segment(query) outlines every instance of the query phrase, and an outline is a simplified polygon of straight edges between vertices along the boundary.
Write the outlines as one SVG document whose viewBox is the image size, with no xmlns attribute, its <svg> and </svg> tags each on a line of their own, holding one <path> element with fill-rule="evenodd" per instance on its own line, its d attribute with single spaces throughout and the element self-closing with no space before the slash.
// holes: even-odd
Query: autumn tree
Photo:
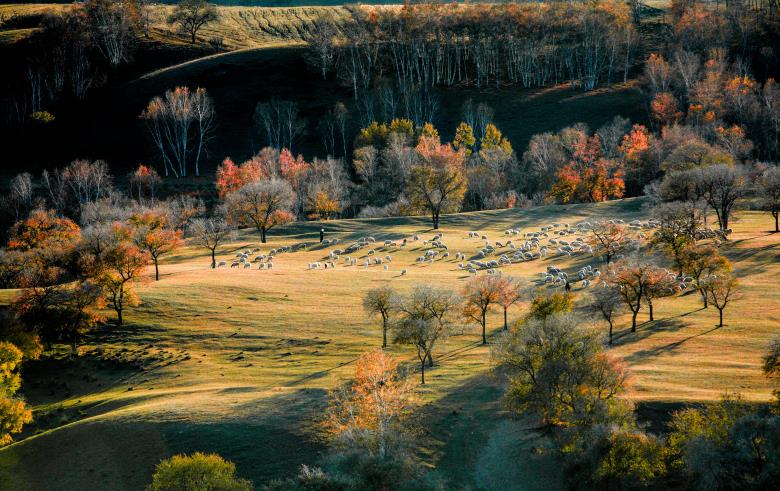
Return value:
<svg viewBox="0 0 780 491">
<path fill-rule="evenodd" d="M 498 303 L 503 286 L 502 277 L 494 275 L 488 275 L 484 276 L 477 276 L 471 279 L 464 288 L 462 293 L 464 301 L 462 310 L 464 318 L 477 322 L 482 327 L 482 343 L 487 345 L 486 330 L 486 317 L 488 312 L 493 305 Z"/>
<path fill-rule="evenodd" d="M 602 256 L 609 265 L 614 257 L 624 251 L 628 237 L 628 232 L 626 228 L 623 224 L 615 223 L 608 221 L 594 221 L 592 225 L 588 241 L 593 249 L 595 255 Z"/>
<path fill-rule="evenodd" d="M 215 184 L 219 198 L 224 199 L 227 194 L 238 190 L 245 185 L 263 179 L 267 179 L 271 177 L 271 171 L 268 164 L 263 162 L 265 157 L 262 152 L 253 158 L 237 166 L 228 156 L 217 168 Z"/>
<path fill-rule="evenodd" d="M 653 209 L 653 216 L 658 224 L 654 231 L 652 242 L 662 247 L 673 259 L 679 276 L 683 271 L 683 251 L 696 240 L 696 234 L 701 222 L 699 212 L 696 206 L 689 202 L 670 202 L 661 204 Z"/>
<path fill-rule="evenodd" d="M 432 353 L 437 341 L 450 335 L 455 327 L 454 315 L 460 303 L 452 291 L 427 286 L 417 285 L 410 294 L 398 303 L 399 318 L 393 324 L 394 336 L 394 342 L 401 344 L 409 344 L 416 348 L 421 370 L 421 383 L 425 384 L 425 365 L 427 359 L 429 366 L 433 366 L 433 360 Z"/>
<path fill-rule="evenodd" d="M 574 316 L 565 314 L 556 314 L 544 320 L 529 319 L 520 329 L 511 330 L 502 336 L 496 346 L 493 354 L 498 365 L 506 375 L 508 384 L 504 397 L 506 404 L 514 411 L 520 414 L 532 413 L 545 424 L 564 427 L 578 425 L 585 427 L 601 422 L 613 422 L 619 414 L 624 416 L 627 412 L 619 397 L 626 391 L 628 374 L 619 360 L 604 353 L 598 335 L 591 330 L 583 328 Z"/>
<path fill-rule="evenodd" d="M 501 275 L 499 285 L 497 303 L 503 308 L 504 326 L 504 331 L 508 330 L 508 309 L 522 299 L 522 292 L 520 282 L 511 277 Z"/>
<path fill-rule="evenodd" d="M 621 161 L 605 158 L 602 152 L 603 148 L 600 135 L 596 133 L 590 137 L 584 135 L 572 143 L 572 157 L 569 163 L 562 167 L 556 174 L 556 181 L 549 194 L 563 203 L 576 202 L 601 202 L 609 199 L 622 197 L 625 189 L 624 172 Z"/>
<path fill-rule="evenodd" d="M 453 147 L 456 151 L 464 150 L 466 157 L 468 157 L 472 153 L 476 143 L 476 139 L 472 127 L 468 124 L 462 121 L 456 129 L 454 138 L 452 143 Z"/>
<path fill-rule="evenodd" d="M 219 246 L 230 240 L 233 236 L 233 229 L 224 218 L 216 216 L 208 218 L 199 218 L 192 221 L 188 230 L 190 235 L 199 246 L 209 249 L 211 256 L 211 265 L 212 269 L 216 268 L 216 251 Z"/>
<path fill-rule="evenodd" d="M 381 459 L 390 458 L 399 452 L 403 452 L 410 439 L 409 425 L 408 420 L 415 402 L 413 384 L 399 371 L 398 360 L 378 349 L 360 355 L 356 362 L 354 379 L 334 392 L 326 412 L 325 429 L 330 436 L 335 447 L 352 451 L 366 452 Z"/>
<path fill-rule="evenodd" d="M 266 243 L 266 232 L 275 226 L 290 223 L 295 219 L 291 210 L 295 201 L 295 194 L 287 181 L 277 178 L 273 179 L 254 182 L 245 185 L 238 190 L 226 196 L 225 201 L 228 216 L 236 223 L 242 225 L 254 226 L 261 233 L 261 242 Z"/>
<path fill-rule="evenodd" d="M 779 224 L 780 210 L 780 167 L 773 166 L 764 171 L 759 182 L 764 207 L 769 211 L 774 219 L 775 225 L 775 233 L 780 232 Z"/>
<path fill-rule="evenodd" d="M 299 116 L 299 109 L 297 103 L 273 97 L 270 101 L 258 103 L 255 109 L 255 121 L 265 135 L 267 145 L 278 150 L 285 148 L 292 149 L 305 127 L 303 120 Z"/>
<path fill-rule="evenodd" d="M 691 244 L 683 250 L 681 255 L 682 269 L 684 273 L 691 276 L 694 285 L 701 295 L 704 308 L 708 308 L 709 298 L 706 288 L 706 278 L 730 272 L 732 267 L 728 259 L 721 255 L 717 247 L 710 245 L 697 245 Z"/>
<path fill-rule="evenodd" d="M 740 298 L 739 282 L 735 276 L 729 272 L 718 275 L 712 275 L 704 279 L 704 288 L 710 301 L 719 310 L 719 322 L 718 327 L 723 327 L 723 312 L 729 303 Z"/>
<path fill-rule="evenodd" d="M 659 268 L 651 271 L 648 275 L 648 280 L 644 290 L 644 299 L 648 307 L 649 321 L 654 321 L 654 300 L 660 298 L 671 296 L 677 292 L 678 286 L 677 279 Z"/>
<path fill-rule="evenodd" d="M 155 198 L 155 190 L 162 180 L 155 169 L 142 164 L 140 164 L 137 169 L 131 172 L 128 176 L 128 180 L 130 195 L 136 199 L 142 205 L 148 202 L 154 202 Z"/>
<path fill-rule="evenodd" d="M 129 222 L 133 241 L 137 247 L 148 254 L 155 266 L 155 280 L 159 280 L 159 257 L 170 253 L 182 245 L 183 232 L 179 230 L 174 230 L 169 227 L 168 219 L 165 215 L 151 211 L 147 211 L 130 216 Z"/>
<path fill-rule="evenodd" d="M 411 203 L 416 209 L 430 213 L 434 229 L 438 229 L 441 214 L 455 212 L 460 209 L 466 189 L 466 180 L 464 174 L 464 162 L 465 154 L 464 150 L 456 151 L 448 144 L 441 144 L 434 138 L 422 137 L 417 147 L 418 161 L 411 169 L 409 180 L 406 190 L 407 196 Z"/>
<path fill-rule="evenodd" d="M 197 34 L 200 29 L 207 24 L 215 22 L 219 19 L 219 14 L 215 6 L 203 0 L 180 0 L 174 8 L 173 12 L 169 16 L 167 20 L 168 24 L 177 25 L 181 31 L 189 35 L 192 44 L 195 43 Z"/>
<path fill-rule="evenodd" d="M 382 346 L 383 348 L 387 347 L 387 335 L 390 317 L 394 311 L 399 300 L 399 296 L 395 290 L 388 286 L 385 286 L 369 290 L 364 297 L 363 302 L 364 310 L 370 315 L 374 316 L 379 315 L 382 320 L 383 341 Z"/>
<path fill-rule="evenodd" d="M 593 290 L 593 301 L 591 305 L 592 310 L 603 318 L 609 324 L 609 344 L 613 345 L 613 334 L 614 320 L 615 316 L 620 314 L 622 309 L 624 308 L 624 304 L 620 294 L 614 287 L 599 287 Z"/>
<path fill-rule="evenodd" d="M 613 265 L 608 275 L 608 284 L 613 285 L 623 301 L 632 313 L 632 323 L 631 332 L 636 332 L 637 316 L 641 308 L 642 301 L 647 295 L 647 290 L 660 280 L 660 276 L 666 275 L 666 272 L 652 264 L 637 258 L 627 258 Z"/>
<path fill-rule="evenodd" d="M 176 87 L 175 89 L 166 91 L 162 97 L 157 96 L 150 101 L 140 117 L 146 124 L 151 139 L 163 162 L 166 177 L 170 174 L 177 178 L 187 176 L 190 164 L 194 167 L 195 176 L 200 176 L 200 162 L 215 127 L 215 113 L 212 100 L 202 87 L 193 91 L 186 87 Z M 199 4 L 202 0 L 192 0 Z M 185 0 L 184 4 L 191 1 Z"/>
<path fill-rule="evenodd" d="M 148 254 L 130 242 L 122 240 L 118 242 L 105 252 L 102 259 L 102 268 L 96 280 L 103 290 L 110 307 L 117 313 L 117 326 L 123 326 L 123 314 L 126 307 L 138 304 L 138 298 L 133 286 L 150 259 Z"/>
<path fill-rule="evenodd" d="M 14 396 L 21 385 L 21 379 L 17 369 L 22 362 L 23 352 L 13 344 L 0 340 L 0 447 L 9 444 L 12 440 L 12 435 L 20 432 L 25 424 L 32 421 L 32 412 L 21 399 Z"/>
<path fill-rule="evenodd" d="M 27 218 L 14 224 L 9 232 L 8 250 L 28 251 L 36 249 L 49 249 L 55 251 L 64 251 L 73 249 L 79 238 L 80 229 L 76 223 L 69 219 L 57 216 L 53 211 L 36 209 Z"/>
</svg>

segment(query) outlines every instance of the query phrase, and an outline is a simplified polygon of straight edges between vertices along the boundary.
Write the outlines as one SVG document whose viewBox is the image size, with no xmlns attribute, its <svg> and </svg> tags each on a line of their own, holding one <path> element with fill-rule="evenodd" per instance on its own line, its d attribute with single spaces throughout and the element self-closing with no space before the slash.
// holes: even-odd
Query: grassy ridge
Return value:
<svg viewBox="0 0 780 491">
<path fill-rule="evenodd" d="M 11 476 L 11 489 L 141 488 L 159 459 L 178 451 L 215 450 L 237 463 L 243 475 L 259 482 L 293 472 L 300 463 L 313 463 L 322 447 L 313 428 L 328 390 L 351 375 L 353 359 L 382 340 L 376 323 L 366 318 L 360 303 L 365 290 L 386 283 L 404 292 L 419 282 L 461 289 L 467 278 L 450 259 L 419 267 L 417 244 L 410 250 L 392 250 L 391 268 L 340 267 L 326 271 L 307 271 L 307 263 L 320 259 L 337 246 L 279 255 L 273 271 L 227 269 L 209 270 L 205 251 L 188 247 L 162 261 L 162 280 L 140 285 L 142 305 L 127 312 L 128 326 L 120 330 L 108 329 L 89 338 L 79 362 L 63 360 L 55 378 L 66 385 L 35 387 L 34 370 L 26 379 L 27 395 L 35 406 L 40 432 L 0 451 L 0 474 Z M 636 334 L 628 334 L 629 318 L 621 318 L 614 353 L 626 359 L 635 377 L 630 398 L 652 405 L 715 400 L 725 391 L 739 391 L 749 400 L 767 401 L 771 389 L 760 373 L 761 355 L 780 324 L 780 293 L 775 287 L 780 237 L 764 232 L 771 222 L 766 214 L 744 212 L 724 253 L 734 261 L 746 294 L 726 311 L 726 327 L 717 330 L 717 311 L 701 309 L 697 293 L 656 302 L 656 322 L 642 322 Z M 537 437 L 525 430 L 530 422 L 506 420 L 499 402 L 500 390 L 489 376 L 489 351 L 480 345 L 476 327 L 439 345 L 435 355 L 437 364 L 423 390 L 421 414 L 428 428 L 420 454 L 424 461 L 457 483 L 488 489 L 505 489 L 506 482 L 534 488 L 544 485 L 554 488 L 560 477 L 553 462 L 535 461 L 527 452 Z M 496 240 L 508 226 L 531 230 L 554 221 L 574 222 L 587 217 L 643 217 L 642 200 L 632 199 L 595 205 L 551 206 L 527 210 L 507 210 L 451 215 L 443 219 L 442 231 L 451 251 L 475 252 L 481 241 L 466 238 L 466 230 L 479 230 Z M 343 243 L 369 234 L 381 241 L 414 235 L 433 236 L 424 218 L 332 221 L 324 224 L 328 237 L 339 237 Z M 264 252 L 273 247 L 316 238 L 320 223 L 301 223 L 273 232 L 271 242 L 261 246 L 255 233 L 247 231 L 219 256 L 230 260 L 233 251 L 259 245 Z M 555 258 L 503 267 L 503 272 L 530 281 L 550 263 L 572 270 L 595 260 L 582 256 L 564 260 Z M 94 359 L 97 348 L 117 363 L 99 368 L 77 365 Z M 413 363 L 414 354 L 406 347 L 392 346 L 390 351 Z M 497 312 L 488 319 L 492 333 L 499 329 L 502 320 Z M 77 383 L 86 372 L 96 374 L 93 382 Z M 2 299 L 9 301 L 15 292 L 2 292 Z M 513 317 L 523 314 L 524 305 L 513 310 Z M 588 295 L 575 287 L 578 297 Z"/>
</svg>

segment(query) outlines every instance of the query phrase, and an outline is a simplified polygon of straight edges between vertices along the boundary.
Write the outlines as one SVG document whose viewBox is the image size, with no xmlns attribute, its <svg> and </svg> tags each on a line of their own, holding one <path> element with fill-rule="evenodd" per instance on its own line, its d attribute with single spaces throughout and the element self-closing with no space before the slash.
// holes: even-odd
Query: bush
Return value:
<svg viewBox="0 0 780 491">
<path fill-rule="evenodd" d="M 693 480 L 696 489 L 750 490 L 773 489 L 780 478 L 780 417 L 751 411 L 750 407 L 737 396 L 726 396 L 719 403 L 709 405 L 701 409 L 690 409 L 679 411 L 673 415 L 669 440 L 669 450 L 672 464 Z"/>
<path fill-rule="evenodd" d="M 521 414 L 528 412 L 534 413 L 543 423 L 561 428 L 579 426 L 585 429 L 600 423 L 622 423 L 630 421 L 630 411 L 628 405 L 618 397 L 625 391 L 627 373 L 618 360 L 604 353 L 600 340 L 594 333 L 579 326 L 574 316 L 565 314 L 554 314 L 542 320 L 531 318 L 519 329 L 512 330 L 500 339 L 494 351 L 494 356 L 501 368 L 505 369 L 508 377 L 508 387 L 504 398 L 509 407 Z"/>
<path fill-rule="evenodd" d="M 236 469 L 235 465 L 216 454 L 205 454 L 197 452 L 191 455 L 177 455 L 163 461 L 157 465 L 151 484 L 147 487 L 147 491 L 242 491 L 251 490 L 253 485 L 248 481 L 235 476 Z"/>
</svg>

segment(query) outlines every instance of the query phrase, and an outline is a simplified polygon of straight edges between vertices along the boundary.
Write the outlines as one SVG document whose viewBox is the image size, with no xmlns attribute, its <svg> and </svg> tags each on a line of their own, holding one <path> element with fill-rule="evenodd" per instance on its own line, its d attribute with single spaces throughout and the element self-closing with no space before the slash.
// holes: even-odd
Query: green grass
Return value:
<svg viewBox="0 0 780 491">
<path fill-rule="evenodd" d="M 58 360 L 32 363 L 25 370 L 25 393 L 35 408 L 36 421 L 18 442 L 0 451 L 0 475 L 8 476 L 10 489 L 141 489 L 159 460 L 177 452 L 216 451 L 236 462 L 241 474 L 257 483 L 296 472 L 298 465 L 315 463 L 323 447 L 315 428 L 328 391 L 350 376 L 357 355 L 380 344 L 379 324 L 364 315 L 360 298 L 368 288 L 388 283 L 402 292 L 421 282 L 460 290 L 467 279 L 450 260 L 420 267 L 414 260 L 420 253 L 418 242 L 408 250 L 392 250 L 391 271 L 340 266 L 334 271 L 307 271 L 306 265 L 325 256 L 331 247 L 279 255 L 272 271 L 225 269 L 211 270 L 204 250 L 188 247 L 162 261 L 160 282 L 146 281 L 138 287 L 143 304 L 127 312 L 127 326 L 119 330 L 109 326 L 89 336 L 78 360 L 68 361 L 63 351 Z M 780 292 L 775 288 L 780 237 L 766 232 L 771 218 L 765 213 L 743 212 L 735 226 L 735 235 L 723 251 L 734 261 L 744 287 L 744 297 L 726 311 L 726 327 L 716 329 L 717 311 L 701 311 L 696 294 L 658 301 L 655 323 L 646 322 L 646 311 L 636 334 L 628 333 L 629 318 L 620 318 L 614 353 L 626 360 L 633 374 L 632 398 L 654 419 L 664 418 L 659 408 L 716 399 L 725 391 L 739 391 L 750 401 L 767 401 L 771 388 L 760 372 L 761 355 L 780 324 Z M 510 420 L 500 404 L 501 389 L 490 375 L 489 350 L 480 345 L 476 327 L 439 345 L 421 397 L 420 413 L 425 429 L 419 454 L 423 462 L 456 485 L 484 489 L 557 489 L 561 477 L 557 464 L 534 457 L 530 450 L 541 442 L 529 429 L 534 422 Z M 550 206 L 526 210 L 503 210 L 445 216 L 441 230 L 451 251 L 475 252 L 481 241 L 466 238 L 466 230 L 479 230 L 496 240 L 508 226 L 531 230 L 554 221 L 574 222 L 585 217 L 643 217 L 642 200 L 636 199 L 593 205 Z M 326 221 L 327 237 L 341 237 L 342 243 L 371 234 L 381 241 L 418 234 L 433 236 L 427 218 Z M 220 257 L 229 260 L 236 250 L 258 245 L 263 250 L 304 240 L 315 240 L 321 223 L 307 222 L 272 231 L 269 244 L 260 245 L 254 231 L 244 231 L 237 242 L 221 250 Z M 504 271 L 529 282 L 550 263 L 572 270 L 595 259 L 581 258 L 556 258 L 504 267 Z M 414 354 L 405 346 L 392 346 L 389 351 L 414 364 Z M 491 332 L 498 330 L 502 320 L 496 312 L 488 319 Z M 525 305 L 512 309 L 511 317 L 523 315 Z M 5 291 L 0 298 L 8 302 L 16 292 Z M 97 347 L 108 360 L 100 366 Z M 604 331 L 604 325 L 586 320 L 587 324 Z M 583 302 L 587 291 L 574 290 Z M 47 386 L 53 372 L 57 382 Z"/>
</svg>

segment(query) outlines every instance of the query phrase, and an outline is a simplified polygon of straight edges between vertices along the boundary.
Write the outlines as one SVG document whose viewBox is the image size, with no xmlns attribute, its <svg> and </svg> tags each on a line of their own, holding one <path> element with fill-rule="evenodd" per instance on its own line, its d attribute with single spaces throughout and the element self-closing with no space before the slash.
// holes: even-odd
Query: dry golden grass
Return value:
<svg viewBox="0 0 780 491">
<path fill-rule="evenodd" d="M 434 234 L 425 218 L 325 221 L 328 238 L 341 238 L 339 245 L 278 255 L 272 271 L 223 268 L 211 270 L 204 250 L 188 246 L 161 263 L 161 280 L 138 285 L 143 304 L 127 311 L 127 326 L 120 330 L 108 327 L 81 349 L 84 354 L 94 353 L 98 344 L 105 354 L 152 359 L 144 370 L 69 398 L 40 402 L 36 415 L 58 408 L 83 412 L 78 419 L 0 450 L 0 471 L 15 472 L 20 487 L 51 484 L 51 480 L 16 471 L 31 469 L 22 456 L 47 460 L 40 465 L 65 465 L 52 449 L 62 441 L 84 446 L 84 456 L 94 456 L 109 436 L 126 428 L 144 436 L 128 435 L 120 446 L 142 454 L 104 475 L 89 475 L 87 457 L 78 460 L 79 485 L 122 482 L 128 488 L 144 482 L 155 460 L 176 450 L 215 449 L 252 468 L 248 474 L 258 480 L 288 472 L 300 463 L 310 463 L 317 448 L 310 431 L 326 391 L 350 376 L 354 358 L 382 341 L 378 323 L 365 316 L 360 303 L 366 289 L 388 283 L 402 292 L 420 283 L 460 290 L 469 276 L 458 270 L 456 260 L 438 260 L 432 265 L 417 265 L 420 241 L 405 249 L 377 250 L 393 256 L 390 270 L 339 265 L 336 269 L 307 271 L 308 264 L 362 236 L 398 240 L 416 233 L 427 239 Z M 780 236 L 764 232 L 771 223 L 767 214 L 744 211 L 724 252 L 734 261 L 745 295 L 726 310 L 726 326 L 718 329 L 715 309 L 701 310 L 697 293 L 657 301 L 655 322 L 641 324 L 635 334 L 628 333 L 628 318 L 621 318 L 614 353 L 625 359 L 635 377 L 630 397 L 636 401 L 689 402 L 715 400 L 725 392 L 741 392 L 748 400 L 767 401 L 771 388 L 760 372 L 761 355 L 780 324 L 780 291 L 775 287 L 780 253 Z M 487 471 L 479 464 L 508 446 L 498 404 L 500 390 L 489 377 L 489 350 L 480 345 L 476 326 L 436 347 L 436 365 L 421 391 L 431 435 L 421 453 L 428 463 L 476 484 Z M 553 221 L 572 223 L 589 217 L 644 218 L 639 198 L 594 205 L 551 206 L 527 210 L 506 210 L 445 216 L 441 231 L 451 251 L 476 252 L 482 241 L 467 238 L 467 230 L 478 230 L 498 241 L 509 226 L 531 231 Z M 259 246 L 263 252 L 280 245 L 316 240 L 320 224 L 310 222 L 272 231 L 269 243 L 261 246 L 254 231 L 244 231 L 236 242 L 222 249 L 219 258 L 230 261 L 237 250 Z M 552 258 L 503 267 L 502 271 L 529 282 L 552 263 L 571 270 L 596 260 L 581 256 L 569 259 Z M 528 483 L 544 483 L 557 473 L 541 464 L 522 471 Z M 389 350 L 414 364 L 415 356 L 408 347 L 392 346 Z M 491 332 L 499 329 L 502 320 L 496 311 L 490 319 Z M 519 318 L 526 309 L 520 304 L 509 315 Z M 279 462 L 251 464 L 273 455 Z M 585 301 L 587 292 L 574 288 L 579 300 Z M 2 292 L 2 300 L 9 301 L 15 292 Z M 265 437 L 288 443 L 258 442 Z M 112 455 L 100 458 L 113 467 Z M 604 331 L 603 324 L 582 320 Z"/>
</svg>

